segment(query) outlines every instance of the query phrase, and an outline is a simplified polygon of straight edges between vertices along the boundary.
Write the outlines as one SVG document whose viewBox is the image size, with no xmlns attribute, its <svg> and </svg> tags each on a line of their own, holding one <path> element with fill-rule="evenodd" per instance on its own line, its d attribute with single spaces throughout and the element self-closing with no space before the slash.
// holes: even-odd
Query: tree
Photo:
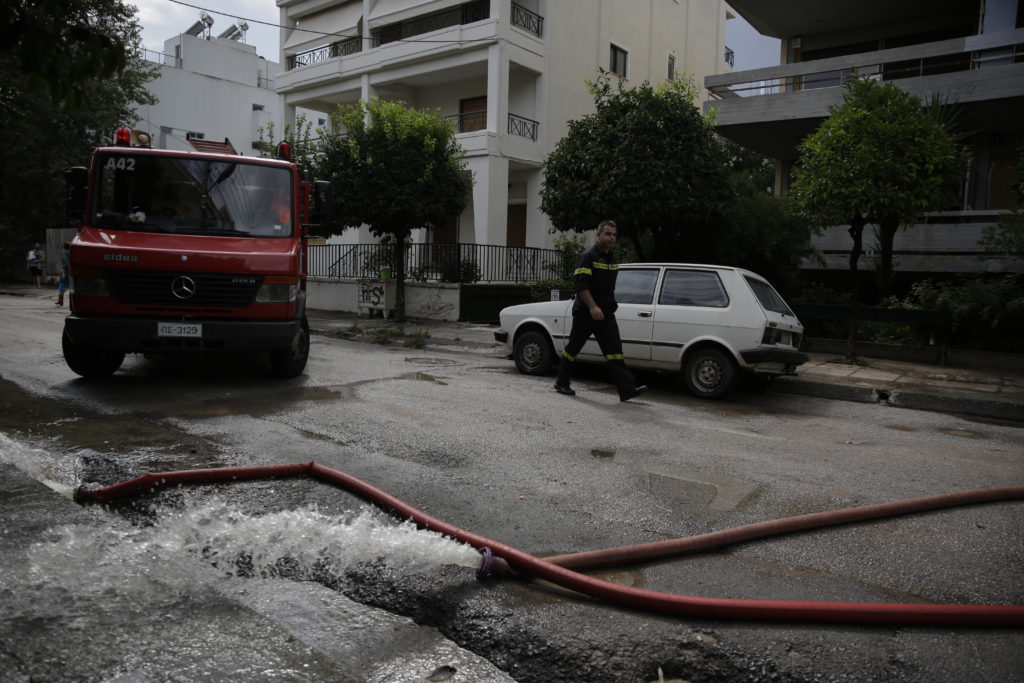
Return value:
<svg viewBox="0 0 1024 683">
<path fill-rule="evenodd" d="M 714 260 L 717 244 L 707 236 L 719 230 L 731 195 L 724 154 L 711 122 L 702 116 L 693 102 L 696 92 L 692 80 L 678 79 L 656 88 L 646 81 L 635 88 L 611 87 L 608 74 L 602 71 L 598 79 L 590 84 L 596 112 L 569 122 L 569 130 L 545 160 L 541 207 L 557 231 L 591 232 L 603 219 L 615 219 L 621 236 L 629 240 L 641 261 L 655 254 L 659 260 Z"/>
<path fill-rule="evenodd" d="M 54 101 L 75 104 L 88 94 L 90 79 L 121 72 L 128 66 L 130 52 L 138 45 L 138 36 L 134 7 L 117 0 L 13 0 L 0 17 L 0 32 L 5 38 L 0 44 L 0 55 L 19 77 L 18 89 L 46 89 Z"/>
<path fill-rule="evenodd" d="M 413 229 L 439 225 L 459 215 L 468 203 L 472 180 L 467 172 L 462 150 L 456 141 L 454 124 L 436 112 L 410 109 L 403 103 L 372 98 L 357 105 L 341 106 L 332 116 L 332 131 L 326 134 L 317 177 L 331 181 L 334 208 L 322 223 L 321 230 L 326 234 L 339 233 L 347 228 L 367 224 L 375 236 L 387 238 L 395 244 L 396 320 L 405 321 L 404 283 L 405 279 L 405 244 Z"/>
<path fill-rule="evenodd" d="M 141 46 L 140 28 L 134 16 L 134 8 L 117 0 L 93 0 L 70 2 L 18 2 L 5 19 L 5 26 L 21 26 L 26 34 L 10 34 L 14 40 L 0 49 L 0 127 L 5 133 L 5 162 L 0 168 L 0 250 L 5 264 L 23 264 L 26 245 L 42 240 L 45 228 L 64 226 L 64 172 L 71 166 L 88 164 L 93 147 L 110 143 L 114 128 L 137 122 L 136 105 L 156 102 L 144 86 L 155 74 L 156 68 L 130 56 Z M 41 49 L 49 53 L 27 69 L 24 61 Z M 76 58 L 73 65 L 63 63 L 68 54 Z M 87 37 L 102 32 L 104 39 Z M 76 42 L 78 36 L 86 36 L 83 42 Z M 119 57 L 108 53 L 120 50 Z M 36 44 L 26 37 L 35 36 Z"/>
<path fill-rule="evenodd" d="M 830 116 L 799 145 L 800 161 L 795 169 L 790 194 L 799 210 L 819 227 L 847 223 L 853 242 L 849 263 L 852 281 L 852 302 L 847 354 L 852 359 L 856 358 L 857 309 L 860 301 L 858 266 L 865 225 L 878 224 L 881 251 L 880 290 L 883 297 L 890 293 L 893 239 L 899 227 L 909 225 L 926 211 L 942 209 L 955 194 L 956 182 L 963 172 L 966 156 L 955 135 L 936 117 L 923 108 L 920 99 L 889 83 L 882 85 L 870 78 L 858 78 L 848 82 L 843 105 L 830 107 Z"/>
</svg>

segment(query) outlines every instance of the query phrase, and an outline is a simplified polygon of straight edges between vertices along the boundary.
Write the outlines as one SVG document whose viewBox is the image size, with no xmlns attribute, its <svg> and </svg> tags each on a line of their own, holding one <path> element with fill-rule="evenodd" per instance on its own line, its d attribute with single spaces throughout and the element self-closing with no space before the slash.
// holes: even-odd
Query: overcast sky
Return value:
<svg viewBox="0 0 1024 683">
<path fill-rule="evenodd" d="M 147 50 L 161 51 L 165 40 L 184 32 L 198 20 L 200 12 L 205 10 L 215 20 L 210 32 L 216 37 L 233 24 L 245 19 L 249 25 L 244 42 L 257 47 L 257 53 L 271 61 L 278 61 L 279 29 L 275 26 L 279 21 L 279 10 L 274 0 L 187 0 L 187 4 L 170 0 L 128 0 L 139 8 L 139 19 L 143 29 L 143 42 Z M 741 17 L 726 21 L 726 45 L 735 52 L 735 71 L 779 65 L 779 40 L 761 36 Z"/>
</svg>

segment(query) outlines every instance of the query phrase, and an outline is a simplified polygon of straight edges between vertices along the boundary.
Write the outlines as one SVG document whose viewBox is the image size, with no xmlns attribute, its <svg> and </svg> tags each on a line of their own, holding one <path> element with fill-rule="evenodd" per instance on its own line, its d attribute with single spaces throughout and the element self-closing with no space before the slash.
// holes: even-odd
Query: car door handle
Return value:
<svg viewBox="0 0 1024 683">
<path fill-rule="evenodd" d="M 638 317 L 644 318 L 648 318 L 652 317 L 653 313 L 650 311 L 639 311 L 637 314 Z"/>
</svg>

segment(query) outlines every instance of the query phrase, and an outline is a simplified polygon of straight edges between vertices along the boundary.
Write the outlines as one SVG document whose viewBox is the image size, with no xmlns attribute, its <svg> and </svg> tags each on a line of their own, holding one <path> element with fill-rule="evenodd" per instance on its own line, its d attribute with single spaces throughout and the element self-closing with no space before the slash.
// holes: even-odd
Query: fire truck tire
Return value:
<svg viewBox="0 0 1024 683">
<path fill-rule="evenodd" d="M 125 352 L 98 349 L 73 342 L 65 331 L 62 338 L 62 349 L 65 360 L 70 369 L 77 374 L 85 378 L 94 379 L 107 377 L 113 374 L 121 365 L 125 356 Z"/>
<path fill-rule="evenodd" d="M 270 351 L 270 360 L 272 369 L 275 375 L 281 378 L 293 378 L 303 373 L 308 358 L 309 350 L 309 329 L 307 319 L 303 317 L 299 331 L 293 340 L 291 346 Z"/>
</svg>

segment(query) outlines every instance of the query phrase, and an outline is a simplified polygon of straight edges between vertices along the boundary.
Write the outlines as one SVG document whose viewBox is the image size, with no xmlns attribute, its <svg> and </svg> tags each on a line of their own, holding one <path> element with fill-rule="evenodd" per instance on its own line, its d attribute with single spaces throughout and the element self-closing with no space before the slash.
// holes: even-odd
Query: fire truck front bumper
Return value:
<svg viewBox="0 0 1024 683">
<path fill-rule="evenodd" d="M 83 317 L 72 314 L 65 318 L 65 334 L 75 343 L 101 349 L 131 353 L 166 353 L 203 351 L 260 352 L 289 347 L 300 332 L 304 320 L 300 317 L 284 321 L 245 321 L 221 319 L 173 320 L 150 318 L 123 318 Z"/>
</svg>

